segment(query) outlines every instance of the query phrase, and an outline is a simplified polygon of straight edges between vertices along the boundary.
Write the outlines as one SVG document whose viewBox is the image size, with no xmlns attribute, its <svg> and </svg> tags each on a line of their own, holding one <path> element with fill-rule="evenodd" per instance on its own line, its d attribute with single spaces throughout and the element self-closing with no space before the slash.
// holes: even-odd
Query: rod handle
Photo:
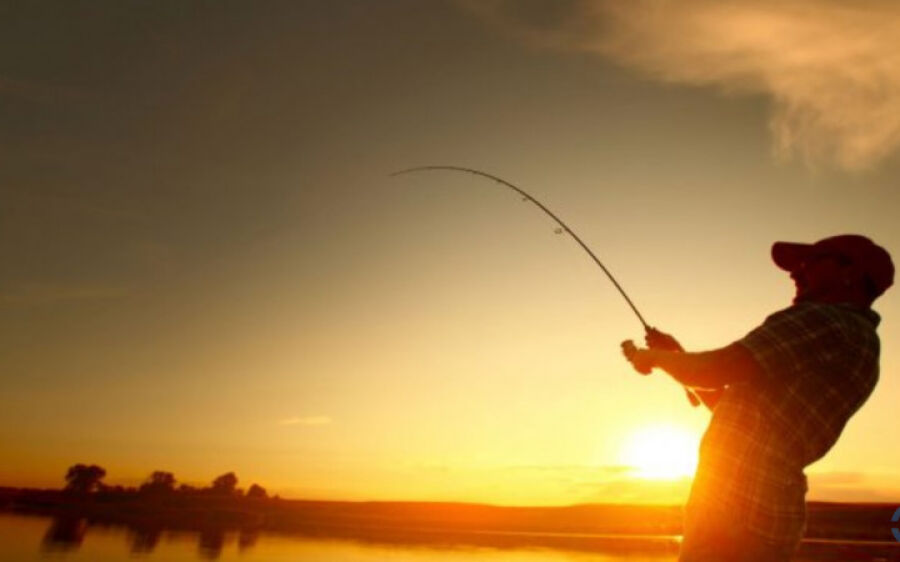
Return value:
<svg viewBox="0 0 900 562">
<path fill-rule="evenodd" d="M 645 333 L 648 346 L 654 348 L 668 351 L 683 352 L 683 347 L 675 339 L 651 326 L 645 326 Z M 701 400 L 693 390 L 685 386 L 685 393 L 692 407 L 697 407 L 701 405 Z"/>
</svg>

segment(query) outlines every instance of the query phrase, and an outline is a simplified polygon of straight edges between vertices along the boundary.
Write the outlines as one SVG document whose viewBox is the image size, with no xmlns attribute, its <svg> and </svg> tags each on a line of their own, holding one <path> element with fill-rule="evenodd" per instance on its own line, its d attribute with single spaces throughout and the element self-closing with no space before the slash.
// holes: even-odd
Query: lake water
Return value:
<svg viewBox="0 0 900 562">
<path fill-rule="evenodd" d="M 589 535 L 576 536 L 495 534 L 469 535 L 462 539 L 441 535 L 424 538 L 420 535 L 369 538 L 325 538 L 268 533 L 139 531 L 120 526 L 89 525 L 82 519 L 61 519 L 0 513 L 0 562 L 62 561 L 119 562 L 141 559 L 151 561 L 182 562 L 204 560 L 255 562 L 373 562 L 377 561 L 410 562 L 675 562 L 678 542 L 671 538 L 642 539 Z M 835 547 L 818 545 L 819 555 L 798 557 L 796 562 L 824 560 L 849 560 L 845 553 L 831 552 Z M 893 547 L 890 554 L 874 553 L 870 556 L 851 556 L 854 561 L 897 561 Z M 557 541 L 558 547 L 537 546 Z"/>
<path fill-rule="evenodd" d="M 451 539 L 442 544 L 405 544 L 388 540 L 382 543 L 368 539 L 326 539 L 264 533 L 251 535 L 232 532 L 207 534 L 169 531 L 139 533 L 124 527 L 89 526 L 82 520 L 61 521 L 46 517 L 0 514 L 0 562 L 21 562 L 55 560 L 102 562 L 120 562 L 137 558 L 171 562 L 210 560 L 253 562 L 323 562 L 369 562 L 380 561 L 403 562 L 560 562 L 564 561 L 621 562 L 669 562 L 675 559 L 674 553 L 608 554 L 563 550 L 544 547 L 497 547 L 454 544 Z"/>
</svg>

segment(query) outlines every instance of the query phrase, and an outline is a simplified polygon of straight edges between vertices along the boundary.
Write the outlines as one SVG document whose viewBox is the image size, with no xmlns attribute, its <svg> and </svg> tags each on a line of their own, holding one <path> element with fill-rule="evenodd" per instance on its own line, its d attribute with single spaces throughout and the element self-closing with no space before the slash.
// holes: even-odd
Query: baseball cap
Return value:
<svg viewBox="0 0 900 562">
<path fill-rule="evenodd" d="M 771 252 L 773 261 L 782 269 L 790 272 L 796 270 L 801 264 L 818 255 L 835 255 L 841 257 L 863 274 L 869 281 L 875 297 L 879 296 L 894 283 L 894 267 L 890 254 L 865 236 L 852 234 L 845 234 L 822 239 L 812 244 L 788 242 L 774 242 Z"/>
</svg>

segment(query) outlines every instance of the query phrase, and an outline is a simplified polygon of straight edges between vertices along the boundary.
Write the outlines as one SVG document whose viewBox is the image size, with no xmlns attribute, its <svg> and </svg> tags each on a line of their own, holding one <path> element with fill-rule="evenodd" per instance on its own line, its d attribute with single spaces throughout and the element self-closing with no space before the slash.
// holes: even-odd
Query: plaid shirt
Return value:
<svg viewBox="0 0 900 562">
<path fill-rule="evenodd" d="M 764 374 L 760 379 L 729 385 L 716 407 L 700 447 L 700 461 L 686 510 L 686 517 L 697 516 L 704 510 L 713 510 L 769 544 L 784 545 L 796 544 L 803 535 L 806 520 L 805 499 L 807 483 L 803 468 L 823 456 L 835 443 L 848 420 L 869 397 L 878 380 L 879 340 L 875 330 L 880 320 L 876 312 L 847 305 L 834 305 L 808 302 L 795 305 L 769 316 L 764 323 L 739 341 L 754 357 Z"/>
</svg>

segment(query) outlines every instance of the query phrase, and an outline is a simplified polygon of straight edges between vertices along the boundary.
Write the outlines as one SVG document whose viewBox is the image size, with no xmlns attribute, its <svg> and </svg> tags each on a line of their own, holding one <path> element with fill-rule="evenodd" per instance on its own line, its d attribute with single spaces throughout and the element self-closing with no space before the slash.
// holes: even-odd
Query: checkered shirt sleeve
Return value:
<svg viewBox="0 0 900 562">
<path fill-rule="evenodd" d="M 776 313 L 738 342 L 749 351 L 761 368 L 762 378 L 728 386 L 713 413 L 713 417 L 701 443 L 700 460 L 685 515 L 692 517 L 712 509 L 733 518 L 750 532 L 772 544 L 790 544 L 801 536 L 805 527 L 805 496 L 807 485 L 803 468 L 823 455 L 833 446 L 849 418 L 869 396 L 878 378 L 878 339 L 875 328 L 879 320 L 874 312 L 855 310 L 839 305 L 802 303 Z"/>
<path fill-rule="evenodd" d="M 760 366 L 765 378 L 761 383 L 760 393 L 765 413 L 772 416 L 778 430 L 783 432 L 790 455 L 805 466 L 819 459 L 833 446 L 849 419 L 869 397 L 878 380 L 880 344 L 875 328 L 879 320 L 876 313 L 846 306 L 815 303 L 802 303 L 773 314 L 759 327 L 751 332 L 740 341 Z"/>
</svg>

